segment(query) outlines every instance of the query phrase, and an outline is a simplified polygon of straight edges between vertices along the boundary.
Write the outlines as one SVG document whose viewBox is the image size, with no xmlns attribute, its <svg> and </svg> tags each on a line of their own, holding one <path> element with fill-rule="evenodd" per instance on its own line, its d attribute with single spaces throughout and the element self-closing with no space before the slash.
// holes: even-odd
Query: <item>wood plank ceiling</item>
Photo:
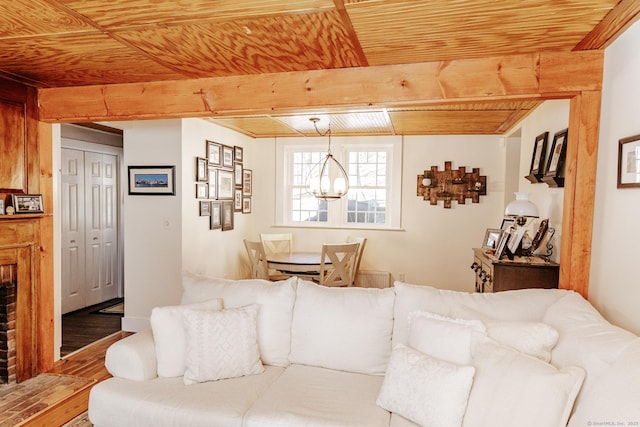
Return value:
<svg viewBox="0 0 640 427">
<path fill-rule="evenodd" d="M 636 19 L 640 8 L 637 0 L 429 0 L 30 0 L 0 0 L 0 75 L 41 88 L 190 79 L 209 77 L 259 74 L 466 59 L 536 52 L 602 48 L 607 41 L 594 36 L 606 22 L 622 18 L 629 21 L 617 27 L 624 27 Z M 308 117 L 317 116 L 330 121 L 333 135 L 504 134 L 538 106 L 538 101 L 518 101 L 498 103 L 414 106 L 410 108 L 387 108 L 382 104 L 349 111 L 322 109 L 292 114 L 210 118 L 214 122 L 255 137 L 315 135 Z"/>
</svg>

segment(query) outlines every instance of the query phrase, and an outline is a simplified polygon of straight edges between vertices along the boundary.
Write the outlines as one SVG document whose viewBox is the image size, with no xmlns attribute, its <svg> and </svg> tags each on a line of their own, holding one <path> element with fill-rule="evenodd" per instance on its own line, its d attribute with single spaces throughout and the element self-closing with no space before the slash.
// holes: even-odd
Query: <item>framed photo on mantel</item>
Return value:
<svg viewBox="0 0 640 427">
<path fill-rule="evenodd" d="M 568 129 L 564 129 L 564 130 L 557 132 L 554 137 L 545 173 L 542 180 L 550 187 L 564 187 L 566 150 Z"/>
</svg>

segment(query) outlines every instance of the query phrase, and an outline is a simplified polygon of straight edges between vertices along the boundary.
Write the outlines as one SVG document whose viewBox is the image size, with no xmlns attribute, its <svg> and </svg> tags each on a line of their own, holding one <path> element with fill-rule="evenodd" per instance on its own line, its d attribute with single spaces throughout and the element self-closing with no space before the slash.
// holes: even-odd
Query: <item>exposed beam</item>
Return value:
<svg viewBox="0 0 640 427">
<path fill-rule="evenodd" d="M 610 45 L 615 39 L 640 18 L 640 2 L 637 0 L 622 0 L 619 4 L 608 13 L 592 30 L 573 50 L 603 49 Z"/>
<path fill-rule="evenodd" d="M 603 70 L 603 51 L 598 51 L 526 54 L 491 58 L 356 68 L 323 70 L 199 79 L 191 80 L 39 89 L 40 120 L 47 122 L 65 122 L 135 120 L 175 117 L 208 117 L 295 111 L 310 111 L 324 108 L 349 107 L 392 107 L 431 103 L 449 103 L 473 101 L 492 101 L 500 99 L 538 99 L 567 98 L 584 90 L 600 90 Z"/>
</svg>

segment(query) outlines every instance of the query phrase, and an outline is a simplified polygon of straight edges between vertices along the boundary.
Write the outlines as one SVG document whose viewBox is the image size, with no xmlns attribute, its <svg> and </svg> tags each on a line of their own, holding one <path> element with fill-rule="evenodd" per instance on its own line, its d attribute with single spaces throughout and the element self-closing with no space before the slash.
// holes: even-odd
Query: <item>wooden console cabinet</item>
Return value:
<svg viewBox="0 0 640 427">
<path fill-rule="evenodd" d="M 506 259 L 497 259 L 493 254 L 487 253 L 484 249 L 473 248 L 474 258 L 471 268 L 475 273 L 475 292 L 496 292 L 508 290 L 531 288 L 558 288 L 559 264 L 551 262 L 547 262 L 540 258 L 534 257 L 516 257 L 512 260 Z"/>
</svg>

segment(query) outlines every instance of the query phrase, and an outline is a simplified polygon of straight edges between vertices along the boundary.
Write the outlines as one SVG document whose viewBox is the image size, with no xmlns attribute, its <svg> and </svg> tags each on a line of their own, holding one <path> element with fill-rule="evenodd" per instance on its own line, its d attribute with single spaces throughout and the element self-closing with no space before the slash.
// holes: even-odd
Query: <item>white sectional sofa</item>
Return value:
<svg viewBox="0 0 640 427">
<path fill-rule="evenodd" d="M 276 426 L 438 426 L 490 427 L 640 425 L 640 338 L 607 322 L 579 295 L 571 291 L 534 289 L 485 294 L 456 292 L 398 282 L 390 289 L 327 288 L 295 278 L 275 283 L 259 280 L 229 280 L 185 276 L 181 306 L 153 309 L 150 328 L 113 344 L 107 352 L 106 367 L 114 377 L 96 385 L 90 393 L 89 418 L 96 427 L 185 426 L 255 427 Z"/>
</svg>

